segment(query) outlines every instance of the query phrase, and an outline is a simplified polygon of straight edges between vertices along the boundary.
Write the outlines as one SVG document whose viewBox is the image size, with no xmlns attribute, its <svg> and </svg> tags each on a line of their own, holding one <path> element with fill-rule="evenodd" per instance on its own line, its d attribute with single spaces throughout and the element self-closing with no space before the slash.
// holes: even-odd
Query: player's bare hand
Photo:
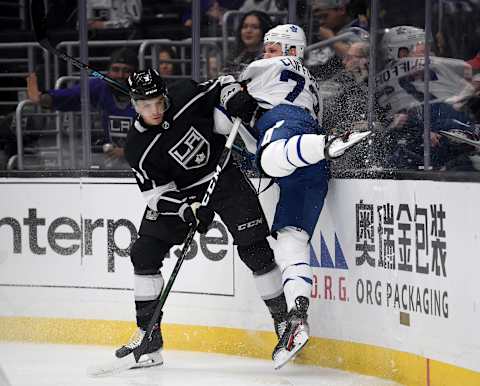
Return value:
<svg viewBox="0 0 480 386">
<path fill-rule="evenodd" d="M 439 133 L 431 132 L 430 135 L 431 143 L 433 147 L 439 146 L 440 142 L 440 140 L 442 137 Z"/>
<path fill-rule="evenodd" d="M 27 91 L 28 99 L 29 99 L 34 103 L 39 103 L 41 94 L 38 87 L 38 81 L 36 73 L 33 72 L 28 75 L 26 79 L 27 85 Z"/>
</svg>

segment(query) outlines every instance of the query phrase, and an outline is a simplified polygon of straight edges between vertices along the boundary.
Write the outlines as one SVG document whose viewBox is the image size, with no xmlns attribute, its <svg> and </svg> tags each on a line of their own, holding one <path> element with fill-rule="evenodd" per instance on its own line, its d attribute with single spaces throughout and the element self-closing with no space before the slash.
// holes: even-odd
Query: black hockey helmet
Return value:
<svg viewBox="0 0 480 386">
<path fill-rule="evenodd" d="M 168 101 L 168 90 L 165 82 L 158 72 L 152 68 L 148 68 L 147 70 L 135 72 L 129 76 L 128 81 L 129 91 L 130 95 L 133 100 L 144 100 L 154 98 L 161 96 L 165 97 L 166 101 Z"/>
</svg>

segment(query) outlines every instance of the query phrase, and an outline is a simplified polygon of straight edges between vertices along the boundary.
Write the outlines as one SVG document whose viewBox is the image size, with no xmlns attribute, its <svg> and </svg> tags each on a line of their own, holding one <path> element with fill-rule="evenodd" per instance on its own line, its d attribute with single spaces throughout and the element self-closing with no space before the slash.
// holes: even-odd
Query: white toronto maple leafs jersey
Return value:
<svg viewBox="0 0 480 386">
<path fill-rule="evenodd" d="M 262 108 L 269 109 L 280 104 L 288 104 L 303 108 L 309 112 L 316 119 L 321 120 L 322 104 L 317 81 L 309 71 L 303 64 L 301 59 L 291 56 L 283 56 L 265 59 L 261 59 L 253 62 L 240 74 L 239 80 L 244 80 L 251 79 L 247 85 L 248 92 L 257 100 Z"/>
<path fill-rule="evenodd" d="M 424 57 L 409 57 L 398 60 L 389 67 L 377 74 L 376 79 L 376 96 L 381 106 L 385 107 L 394 113 L 422 105 L 425 97 L 424 92 Z M 430 57 L 430 80 L 429 84 L 430 102 L 433 103 L 443 102 L 450 103 L 448 99 L 455 96 L 468 94 L 469 90 L 473 92 L 473 88 L 465 78 L 469 68 L 465 62 L 457 59 L 437 57 Z"/>
</svg>

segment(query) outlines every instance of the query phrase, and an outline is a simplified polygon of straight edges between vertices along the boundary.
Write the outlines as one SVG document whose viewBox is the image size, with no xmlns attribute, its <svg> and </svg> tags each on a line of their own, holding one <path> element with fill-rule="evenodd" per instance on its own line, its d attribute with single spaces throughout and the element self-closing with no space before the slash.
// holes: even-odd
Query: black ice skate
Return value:
<svg viewBox="0 0 480 386">
<path fill-rule="evenodd" d="M 88 371 L 89 375 L 96 376 L 108 375 L 130 369 L 155 366 L 163 364 L 163 358 L 161 352 L 163 345 L 163 341 L 158 323 L 154 328 L 150 337 L 144 338 L 146 333 L 143 329 L 138 328 L 127 344 L 116 350 L 115 355 L 117 359 L 111 362 L 102 365 L 91 367 Z"/>
<path fill-rule="evenodd" d="M 367 137 L 373 132 L 369 131 L 348 131 L 343 134 L 339 136 L 335 136 L 331 138 L 326 142 L 324 150 L 326 160 L 327 159 L 333 159 L 339 157 L 344 154 L 346 150 L 360 142 Z"/>
<path fill-rule="evenodd" d="M 276 333 L 278 339 L 280 339 L 282 336 L 286 328 L 287 324 L 287 319 L 288 315 L 285 313 L 280 313 L 282 314 L 277 314 L 273 315 L 275 333 Z"/>
<path fill-rule="evenodd" d="M 309 338 L 309 327 L 307 321 L 307 312 L 309 304 L 308 298 L 300 296 L 295 299 L 295 307 L 289 312 L 286 325 L 282 335 L 272 354 L 272 358 L 274 362 L 274 368 L 278 369 L 282 367 L 300 351 L 306 344 Z"/>
</svg>

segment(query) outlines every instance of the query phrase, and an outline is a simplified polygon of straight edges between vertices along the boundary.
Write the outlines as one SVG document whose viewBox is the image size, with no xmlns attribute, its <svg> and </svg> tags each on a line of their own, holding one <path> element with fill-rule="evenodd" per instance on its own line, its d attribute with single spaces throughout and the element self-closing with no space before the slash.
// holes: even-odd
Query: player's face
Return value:
<svg viewBox="0 0 480 386">
<path fill-rule="evenodd" d="M 262 39 L 262 32 L 259 19 L 253 15 L 248 15 L 245 19 L 242 25 L 241 30 L 241 38 L 244 44 L 247 49 L 249 48 L 256 49 L 260 43 Z"/>
<path fill-rule="evenodd" d="M 283 54 L 281 46 L 279 43 L 266 43 L 264 47 L 264 51 L 263 58 L 265 59 L 274 57 L 283 56 Z"/>
<path fill-rule="evenodd" d="M 404 58 L 409 56 L 409 52 L 408 48 L 404 47 L 403 47 L 398 50 L 398 57 L 399 59 Z"/>
<path fill-rule="evenodd" d="M 154 98 L 145 100 L 139 100 L 135 101 L 135 106 L 137 111 L 142 117 L 145 122 L 150 125 L 158 125 L 162 123 L 164 115 L 167 105 L 165 98 L 162 96 Z"/>
</svg>

